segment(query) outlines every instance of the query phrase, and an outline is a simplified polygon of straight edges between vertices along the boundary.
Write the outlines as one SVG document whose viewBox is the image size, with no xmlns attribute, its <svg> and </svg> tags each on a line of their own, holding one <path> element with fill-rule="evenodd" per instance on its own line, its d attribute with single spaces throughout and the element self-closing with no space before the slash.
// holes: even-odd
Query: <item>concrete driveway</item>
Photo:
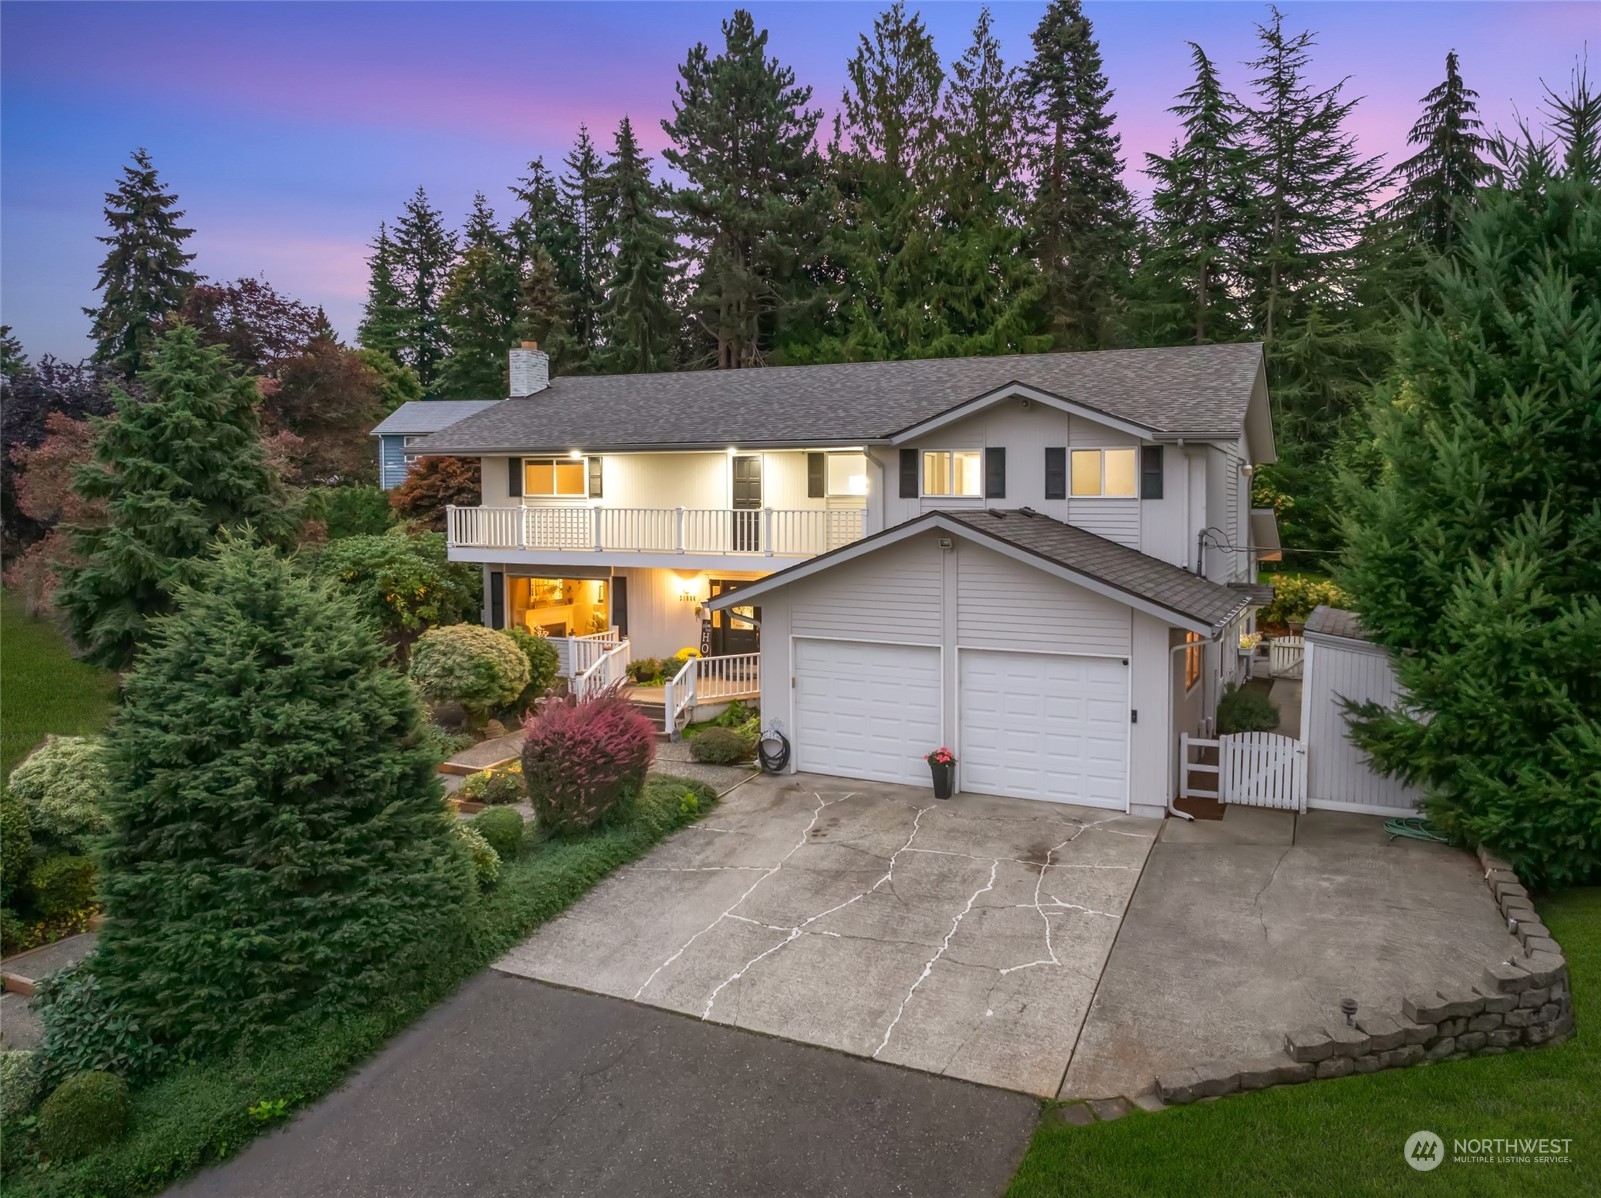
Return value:
<svg viewBox="0 0 1601 1198">
<path fill-rule="evenodd" d="M 1056 1095 L 1135 885 L 1160 824 L 1068 805 L 967 796 L 939 803 L 926 790 L 801 775 L 754 780 L 729 794 L 706 821 L 680 832 L 637 865 L 619 872 L 497 964 L 500 971 L 675 1010 L 700 1018 L 949 1076 L 1044 1096 Z"/>
</svg>

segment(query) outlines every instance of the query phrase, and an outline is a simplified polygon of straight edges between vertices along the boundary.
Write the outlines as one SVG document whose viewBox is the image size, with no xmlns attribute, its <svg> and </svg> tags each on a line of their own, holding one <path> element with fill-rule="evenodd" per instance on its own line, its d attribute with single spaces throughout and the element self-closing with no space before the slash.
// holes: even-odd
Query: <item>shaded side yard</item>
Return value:
<svg viewBox="0 0 1601 1198">
<path fill-rule="evenodd" d="M 115 709 L 116 675 L 73 659 L 61 634 L 49 623 L 28 616 L 15 596 L 5 592 L 0 611 L 0 778 L 6 775 L 47 735 L 87 735 L 101 731 Z"/>
</svg>

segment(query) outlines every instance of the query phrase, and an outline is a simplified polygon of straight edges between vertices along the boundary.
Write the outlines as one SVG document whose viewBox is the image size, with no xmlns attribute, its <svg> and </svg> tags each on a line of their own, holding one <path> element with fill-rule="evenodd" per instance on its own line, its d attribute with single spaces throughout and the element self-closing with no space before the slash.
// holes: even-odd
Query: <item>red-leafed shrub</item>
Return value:
<svg viewBox="0 0 1601 1198">
<path fill-rule="evenodd" d="M 640 790 L 654 755 L 655 727 L 614 689 L 582 703 L 570 697 L 546 700 L 525 723 L 526 738 L 523 750 L 523 774 L 536 815 L 542 827 L 559 835 L 587 830 L 625 811 Z"/>
</svg>

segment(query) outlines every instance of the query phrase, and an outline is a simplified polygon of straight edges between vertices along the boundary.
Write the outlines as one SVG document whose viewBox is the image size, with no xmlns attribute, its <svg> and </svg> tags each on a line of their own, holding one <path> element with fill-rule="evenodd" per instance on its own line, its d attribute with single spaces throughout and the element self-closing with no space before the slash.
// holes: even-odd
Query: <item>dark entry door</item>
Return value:
<svg viewBox="0 0 1601 1198">
<path fill-rule="evenodd" d="M 732 460 L 732 549 L 736 552 L 760 552 L 760 543 L 762 495 L 761 457 L 756 455 L 736 455 Z"/>
<path fill-rule="evenodd" d="M 717 656 L 758 652 L 759 648 L 759 632 L 760 608 L 752 606 L 737 606 L 732 608 L 712 613 L 711 652 Z M 737 590 L 745 584 L 738 581 L 710 579 L 709 592 L 712 597 Z"/>
</svg>

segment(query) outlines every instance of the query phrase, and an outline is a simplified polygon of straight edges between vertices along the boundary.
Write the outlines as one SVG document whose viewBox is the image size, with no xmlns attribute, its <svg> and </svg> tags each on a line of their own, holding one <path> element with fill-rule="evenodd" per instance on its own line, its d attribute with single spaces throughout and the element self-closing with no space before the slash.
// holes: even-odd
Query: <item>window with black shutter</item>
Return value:
<svg viewBox="0 0 1601 1198">
<path fill-rule="evenodd" d="M 1044 449 L 1045 457 L 1045 496 L 1047 500 L 1067 498 L 1067 451 L 1065 447 L 1048 447 Z"/>
<path fill-rule="evenodd" d="M 899 497 L 917 499 L 920 493 L 919 486 L 919 466 L 920 458 L 919 451 L 914 448 L 901 448 L 900 453 L 899 480 Z"/>
<path fill-rule="evenodd" d="M 807 493 L 809 498 L 821 498 L 826 496 L 826 455 L 819 452 L 807 453 Z"/>
<path fill-rule="evenodd" d="M 588 474 L 588 497 L 593 498 L 603 498 L 603 459 L 597 456 L 587 458 Z"/>
<path fill-rule="evenodd" d="M 519 498 L 523 496 L 523 464 L 522 459 L 514 457 L 508 460 L 508 497 Z"/>
<path fill-rule="evenodd" d="M 1164 472 L 1163 467 L 1163 447 L 1159 445 L 1141 447 L 1141 499 L 1163 499 Z"/>
<path fill-rule="evenodd" d="M 984 464 L 984 494 L 987 499 L 1006 498 L 1006 452 L 1004 447 L 989 447 L 985 449 Z"/>
</svg>

